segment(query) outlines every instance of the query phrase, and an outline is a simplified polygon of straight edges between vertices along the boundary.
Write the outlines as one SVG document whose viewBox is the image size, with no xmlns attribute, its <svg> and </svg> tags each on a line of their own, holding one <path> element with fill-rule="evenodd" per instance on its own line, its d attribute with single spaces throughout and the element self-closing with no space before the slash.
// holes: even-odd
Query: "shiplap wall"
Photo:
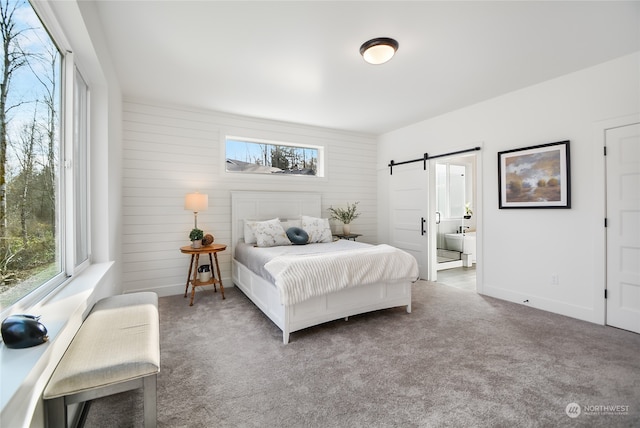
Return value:
<svg viewBox="0 0 640 428">
<path fill-rule="evenodd" d="M 183 209 L 185 194 L 196 191 L 209 194 L 209 210 L 198 214 L 198 227 L 215 236 L 215 242 L 230 244 L 231 232 L 231 211 L 230 190 L 307 191 L 321 193 L 323 214 L 328 217 L 327 207 L 359 201 L 361 216 L 352 223 L 352 232 L 362 234 L 361 242 L 377 243 L 376 140 L 374 136 L 231 115 L 134 99 L 125 99 L 123 103 L 123 291 L 153 290 L 162 295 L 183 294 L 187 275 L 189 256 L 180 253 L 179 247 L 190 244 L 188 235 L 193 226 L 193 213 Z M 325 178 L 228 174 L 224 170 L 224 135 L 266 139 L 285 142 L 325 146 Z M 230 287 L 231 258 L 230 249 L 219 254 L 222 280 Z M 332 226 L 339 231 L 337 223 Z"/>
</svg>

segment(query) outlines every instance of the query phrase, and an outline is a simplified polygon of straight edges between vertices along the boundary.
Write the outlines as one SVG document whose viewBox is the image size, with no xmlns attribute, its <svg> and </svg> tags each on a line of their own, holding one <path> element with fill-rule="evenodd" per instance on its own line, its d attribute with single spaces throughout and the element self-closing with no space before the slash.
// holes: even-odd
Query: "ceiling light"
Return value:
<svg viewBox="0 0 640 428">
<path fill-rule="evenodd" d="M 360 48 L 360 53 L 366 62 L 376 65 L 385 63 L 393 57 L 399 46 L 398 42 L 395 39 L 383 37 L 372 39 L 362 44 Z"/>
</svg>

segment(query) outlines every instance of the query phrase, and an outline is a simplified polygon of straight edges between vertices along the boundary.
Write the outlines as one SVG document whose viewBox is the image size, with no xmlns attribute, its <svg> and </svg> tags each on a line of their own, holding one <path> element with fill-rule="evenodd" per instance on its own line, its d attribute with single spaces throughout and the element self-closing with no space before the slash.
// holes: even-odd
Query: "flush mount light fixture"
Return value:
<svg viewBox="0 0 640 428">
<path fill-rule="evenodd" d="M 399 46 L 398 42 L 391 38 L 382 37 L 372 39 L 362 44 L 360 48 L 360 53 L 366 62 L 376 65 L 385 63 L 393 57 Z"/>
</svg>

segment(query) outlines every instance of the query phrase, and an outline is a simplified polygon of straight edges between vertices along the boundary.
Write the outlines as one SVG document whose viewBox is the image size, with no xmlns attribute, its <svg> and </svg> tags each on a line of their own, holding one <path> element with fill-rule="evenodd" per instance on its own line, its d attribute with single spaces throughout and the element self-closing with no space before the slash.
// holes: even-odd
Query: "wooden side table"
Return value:
<svg viewBox="0 0 640 428">
<path fill-rule="evenodd" d="M 190 306 L 193 306 L 193 304 L 195 293 L 195 287 L 200 286 L 209 285 L 213 284 L 214 288 L 214 292 L 216 292 L 216 284 L 219 284 L 222 297 L 225 300 L 224 289 L 221 277 L 217 255 L 217 253 L 225 250 L 227 245 L 221 244 L 211 244 L 211 245 L 195 249 L 190 246 L 184 246 L 179 249 L 184 254 L 190 254 L 191 258 L 184 296 L 186 299 L 190 282 L 192 287 Z M 211 269 L 211 280 L 202 282 L 198 278 L 199 256 L 202 254 L 208 254 L 209 256 Z M 213 263 L 215 259 L 215 272 L 213 269 Z M 193 272 L 193 277 L 191 278 Z"/>
</svg>

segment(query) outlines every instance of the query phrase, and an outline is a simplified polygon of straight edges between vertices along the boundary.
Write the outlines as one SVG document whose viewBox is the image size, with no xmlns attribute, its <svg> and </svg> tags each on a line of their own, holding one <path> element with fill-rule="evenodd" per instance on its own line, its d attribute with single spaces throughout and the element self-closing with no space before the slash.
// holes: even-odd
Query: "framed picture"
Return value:
<svg viewBox="0 0 640 428">
<path fill-rule="evenodd" d="M 499 208 L 570 208 L 570 160 L 569 141 L 563 141 L 499 152 L 498 156 Z"/>
</svg>

